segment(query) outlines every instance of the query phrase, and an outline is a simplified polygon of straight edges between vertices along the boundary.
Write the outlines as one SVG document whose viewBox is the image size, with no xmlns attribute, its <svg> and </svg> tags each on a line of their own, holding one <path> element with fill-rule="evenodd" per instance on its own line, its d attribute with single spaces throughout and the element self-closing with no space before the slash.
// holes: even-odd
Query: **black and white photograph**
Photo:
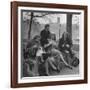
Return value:
<svg viewBox="0 0 90 90">
<path fill-rule="evenodd" d="M 80 67 L 79 69 L 80 61 L 79 55 L 80 47 L 80 25 L 81 13 L 79 12 L 69 12 L 61 11 L 56 12 L 52 11 L 48 11 L 24 10 L 22 8 L 21 13 L 21 77 L 35 77 L 40 76 L 38 77 L 45 76 L 68 75 L 79 75 L 80 73 Z"/>
</svg>

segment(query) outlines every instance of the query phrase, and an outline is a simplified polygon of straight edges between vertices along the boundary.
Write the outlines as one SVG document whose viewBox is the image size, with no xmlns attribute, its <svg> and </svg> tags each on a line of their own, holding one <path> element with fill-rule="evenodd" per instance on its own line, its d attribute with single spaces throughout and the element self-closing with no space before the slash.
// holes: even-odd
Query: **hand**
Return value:
<svg viewBox="0 0 90 90">
<path fill-rule="evenodd" d="M 65 50 L 65 53 L 69 53 L 69 51 Z"/>
<path fill-rule="evenodd" d="M 61 46 L 64 47 L 64 44 Z"/>
<path fill-rule="evenodd" d="M 67 45 L 65 46 L 69 48 L 71 46 L 69 44 L 65 44 Z"/>
</svg>

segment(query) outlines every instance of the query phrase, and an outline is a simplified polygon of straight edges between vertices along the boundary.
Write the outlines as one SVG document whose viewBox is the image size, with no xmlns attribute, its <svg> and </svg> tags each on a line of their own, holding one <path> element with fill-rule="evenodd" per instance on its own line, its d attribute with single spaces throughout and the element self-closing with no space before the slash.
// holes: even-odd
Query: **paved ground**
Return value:
<svg viewBox="0 0 90 90">
<path fill-rule="evenodd" d="M 79 74 L 79 66 L 75 67 L 73 67 L 73 69 L 66 68 L 66 67 L 62 69 L 61 70 L 58 74 L 56 71 L 54 71 L 50 74 L 55 75 L 72 75 Z"/>
<path fill-rule="evenodd" d="M 74 66 L 72 70 L 67 68 L 65 68 L 60 71 L 60 75 L 66 75 L 75 74 L 79 74 L 79 66 L 75 67 Z"/>
<path fill-rule="evenodd" d="M 68 68 L 65 68 L 61 70 L 60 75 L 64 75 L 65 73 L 65 75 L 72 74 L 79 74 L 79 66 L 75 67 L 74 66 L 72 70 Z M 78 57 L 78 51 L 76 56 Z"/>
</svg>

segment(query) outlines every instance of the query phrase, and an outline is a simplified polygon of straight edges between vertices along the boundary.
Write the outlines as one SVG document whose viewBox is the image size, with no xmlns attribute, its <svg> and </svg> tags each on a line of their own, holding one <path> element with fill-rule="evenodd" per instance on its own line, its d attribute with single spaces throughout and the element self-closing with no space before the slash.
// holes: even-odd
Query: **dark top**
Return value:
<svg viewBox="0 0 90 90">
<path fill-rule="evenodd" d="M 46 39 L 50 38 L 50 31 L 46 31 L 45 29 L 41 31 L 40 35 L 42 39 Z"/>
<path fill-rule="evenodd" d="M 40 42 L 41 40 L 41 45 L 44 46 L 46 44 L 48 44 L 48 40 L 50 37 L 50 31 L 46 31 L 45 29 L 43 30 L 42 30 L 40 34 L 41 38 Z"/>
<path fill-rule="evenodd" d="M 72 46 L 72 40 L 70 38 L 66 38 L 66 40 L 63 39 L 65 38 L 61 38 L 59 41 L 59 47 L 60 51 L 66 50 L 70 50 Z M 68 43 L 69 47 L 66 46 Z M 63 45 L 64 45 L 64 46 L 63 47 Z"/>
</svg>

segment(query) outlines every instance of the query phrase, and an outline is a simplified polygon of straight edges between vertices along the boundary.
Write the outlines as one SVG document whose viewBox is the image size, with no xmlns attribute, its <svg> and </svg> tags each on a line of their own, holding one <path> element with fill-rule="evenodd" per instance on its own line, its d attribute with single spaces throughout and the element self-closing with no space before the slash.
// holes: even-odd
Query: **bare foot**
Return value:
<svg viewBox="0 0 90 90">
<path fill-rule="evenodd" d="M 69 69 L 73 69 L 73 67 L 69 65 L 65 66 L 69 68 Z"/>
</svg>

